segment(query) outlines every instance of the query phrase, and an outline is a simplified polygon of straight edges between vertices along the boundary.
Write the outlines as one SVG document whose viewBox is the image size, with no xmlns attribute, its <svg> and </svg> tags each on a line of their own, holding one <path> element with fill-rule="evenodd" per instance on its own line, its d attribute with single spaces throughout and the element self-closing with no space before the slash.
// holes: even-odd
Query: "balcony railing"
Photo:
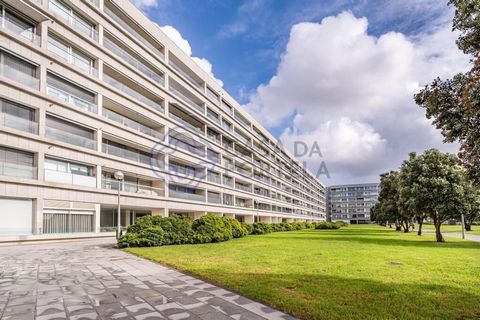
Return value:
<svg viewBox="0 0 480 320">
<path fill-rule="evenodd" d="M 25 30 L 24 26 L 18 24 L 11 20 L 5 18 L 5 17 L 1 16 L 0 19 L 0 27 L 4 28 L 16 34 L 16 35 L 20 35 L 22 39 L 26 40 L 33 43 L 38 46 L 40 46 L 41 42 L 41 37 L 35 34 L 32 30 L 26 29 Z"/>
<path fill-rule="evenodd" d="M 164 189 L 147 186 L 134 183 L 125 181 L 122 181 L 122 191 L 124 192 L 140 194 L 155 196 L 164 196 Z M 110 178 L 106 179 L 104 178 L 102 181 L 102 188 L 110 190 L 118 190 L 118 181 Z"/>
<path fill-rule="evenodd" d="M 135 39 L 139 41 L 154 53 L 154 55 L 158 56 L 160 59 L 164 60 L 164 53 L 154 46 L 135 30 L 126 23 L 123 19 L 118 16 L 113 12 L 106 6 L 104 6 L 104 12 L 110 17 L 117 23 L 132 35 Z"/>
<path fill-rule="evenodd" d="M 17 116 L 6 113 L 0 113 L 0 125 L 10 128 L 15 129 L 26 132 L 36 134 L 38 133 L 38 127 L 36 122 L 26 119 L 18 117 Z"/>
<path fill-rule="evenodd" d="M 208 194 L 207 196 L 208 200 L 208 203 L 212 203 L 221 204 L 221 199 L 220 195 L 214 195 L 216 196 Z"/>
<path fill-rule="evenodd" d="M 97 105 L 79 98 L 67 92 L 57 88 L 47 85 L 47 94 L 50 96 L 54 97 L 67 103 L 88 111 L 89 111 L 93 113 L 97 113 Z"/>
<path fill-rule="evenodd" d="M 55 140 L 82 147 L 90 149 L 95 149 L 96 145 L 96 141 L 88 138 L 84 137 L 65 131 L 50 127 L 46 127 L 46 136 Z"/>
<path fill-rule="evenodd" d="M 247 170 L 237 166 L 236 165 L 234 170 L 237 172 L 247 176 L 251 176 L 252 175 L 251 171 Z"/>
<path fill-rule="evenodd" d="M 208 89 L 207 90 L 207 96 L 213 100 L 217 105 L 219 102 L 219 96 L 218 96 L 213 93 Z"/>
<path fill-rule="evenodd" d="M 210 114 L 212 113 L 207 112 L 207 118 L 211 119 L 213 121 L 218 124 L 220 124 L 220 119 L 214 115 Z"/>
<path fill-rule="evenodd" d="M 207 181 L 220 184 L 221 182 L 220 176 L 219 175 L 207 174 Z"/>
<path fill-rule="evenodd" d="M 134 121 L 119 114 L 110 110 L 103 108 L 103 115 L 107 118 L 119 123 L 127 127 L 155 138 L 160 141 L 164 141 L 165 136 L 161 133 L 157 131 L 138 122 Z"/>
<path fill-rule="evenodd" d="M 124 60 L 130 65 L 142 73 L 155 82 L 164 87 L 164 77 L 155 72 L 150 68 L 143 63 L 139 61 L 129 53 L 112 41 L 105 36 L 103 42 L 105 47 L 113 53 L 120 57 Z"/>
<path fill-rule="evenodd" d="M 205 151 L 203 147 L 201 148 L 196 147 L 182 141 L 174 137 L 170 136 L 169 137 L 169 141 L 170 145 L 174 146 L 179 147 L 187 151 L 203 157 L 205 156 Z"/>
<path fill-rule="evenodd" d="M 95 41 L 98 41 L 98 32 L 93 25 L 89 24 L 67 11 L 56 2 L 49 0 L 49 8 L 73 27 L 73 29 L 79 32 Z"/>
<path fill-rule="evenodd" d="M 239 139 L 239 140 L 248 145 L 251 145 L 252 144 L 251 140 L 250 140 L 246 138 L 240 134 L 236 132 L 235 133 L 234 135 Z"/>
<path fill-rule="evenodd" d="M 178 122 L 182 124 L 181 125 L 187 128 L 200 133 L 201 133 L 203 136 L 204 132 L 202 129 L 202 128 L 197 127 L 190 123 L 178 116 L 174 114 L 170 113 L 169 116 Z"/>
<path fill-rule="evenodd" d="M 252 205 L 245 202 L 241 202 L 237 201 L 236 204 L 237 207 L 251 208 L 252 206 Z"/>
<path fill-rule="evenodd" d="M 178 198 L 188 200 L 196 201 L 205 202 L 205 195 L 200 194 L 190 193 L 181 192 L 176 190 L 171 190 L 170 188 L 169 193 L 169 197 Z"/>
<path fill-rule="evenodd" d="M 235 186 L 235 190 L 236 189 L 248 192 L 252 192 L 252 190 L 250 186 L 240 185 L 242 184 L 236 184 Z"/>
<path fill-rule="evenodd" d="M 192 78 L 189 74 L 184 71 L 176 64 L 172 61 L 169 61 L 169 65 L 176 71 L 182 75 L 188 82 L 192 84 L 196 87 L 202 91 L 203 91 L 203 89 L 201 85 Z"/>
<path fill-rule="evenodd" d="M 169 87 L 169 91 L 179 98 L 188 105 L 194 108 L 204 114 L 204 107 L 194 102 L 194 101 L 183 94 L 178 90 L 175 88 L 171 86 Z"/>
<path fill-rule="evenodd" d="M 133 97 L 143 103 L 162 113 L 164 113 L 164 109 L 162 105 L 155 101 L 149 98 L 135 90 L 115 79 L 111 76 L 105 73 L 103 75 L 103 80 L 114 87 L 123 92 Z"/>
<path fill-rule="evenodd" d="M 225 185 L 233 188 L 234 186 L 233 179 L 230 179 L 228 180 L 224 178 L 223 181 L 223 185 Z"/>
<path fill-rule="evenodd" d="M 45 169 L 44 172 L 44 177 L 45 181 L 57 182 L 62 183 L 77 185 L 88 187 L 96 188 L 97 184 L 96 177 L 92 176 L 81 175 L 75 174 L 68 172 L 62 172 L 53 170 Z"/>
<path fill-rule="evenodd" d="M 67 51 L 56 43 L 52 41 L 49 41 L 48 46 L 49 51 L 57 56 L 62 59 L 69 64 L 73 65 L 81 69 L 85 72 L 93 76 L 98 77 L 98 69 L 94 67 L 92 59 L 88 63 L 84 60 L 79 58 Z"/>
<path fill-rule="evenodd" d="M 244 159 L 249 161 L 253 161 L 252 160 L 251 156 L 245 154 L 237 150 L 236 149 L 235 154 Z"/>
<path fill-rule="evenodd" d="M 173 164 L 169 164 L 169 171 L 174 173 L 181 174 L 188 177 L 200 179 L 204 180 L 204 174 L 202 171 L 181 166 Z"/>
<path fill-rule="evenodd" d="M 229 125 L 224 122 L 222 123 L 222 127 L 226 130 L 230 132 L 233 132 L 233 126 L 231 125 Z"/>
<path fill-rule="evenodd" d="M 156 161 L 150 161 L 150 156 L 136 152 L 126 149 L 121 148 L 116 146 L 104 143 L 103 142 L 102 147 L 103 152 L 111 155 L 120 157 L 121 158 L 145 164 L 156 163 Z"/>
</svg>

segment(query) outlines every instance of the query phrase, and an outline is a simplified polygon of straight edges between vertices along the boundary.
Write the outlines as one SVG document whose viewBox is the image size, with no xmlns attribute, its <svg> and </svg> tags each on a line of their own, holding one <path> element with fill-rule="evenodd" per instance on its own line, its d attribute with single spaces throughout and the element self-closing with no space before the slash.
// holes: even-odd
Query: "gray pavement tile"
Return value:
<svg viewBox="0 0 480 320">
<path fill-rule="evenodd" d="M 213 313 L 208 313 L 200 315 L 199 314 L 200 319 L 207 320 L 232 320 L 233 318 L 223 313 L 219 312 L 211 312 Z"/>
</svg>

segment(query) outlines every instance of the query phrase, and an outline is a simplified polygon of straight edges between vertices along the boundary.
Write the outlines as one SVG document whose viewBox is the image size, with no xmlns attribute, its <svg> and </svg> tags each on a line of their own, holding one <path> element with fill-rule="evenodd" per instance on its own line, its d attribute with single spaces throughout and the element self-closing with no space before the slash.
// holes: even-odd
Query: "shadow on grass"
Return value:
<svg viewBox="0 0 480 320">
<path fill-rule="evenodd" d="M 192 273 L 217 284 L 228 288 L 296 316 L 305 319 L 480 319 L 480 295 L 460 288 L 445 285 L 419 284 L 401 284 L 385 283 L 368 279 L 355 279 L 314 274 L 275 274 L 241 273 L 221 271 L 217 269 L 203 270 L 198 274 Z"/>
<path fill-rule="evenodd" d="M 426 239 L 418 238 L 413 240 L 398 238 L 393 233 L 391 239 L 387 236 L 381 237 L 377 237 L 378 235 L 363 232 L 359 233 L 346 233 L 324 232 L 321 230 L 314 230 L 320 233 L 318 237 L 312 237 L 310 233 L 306 234 L 298 233 L 285 235 L 274 233 L 268 235 L 268 238 L 271 238 L 295 240 L 322 241 L 329 240 L 347 242 L 354 242 L 364 244 L 372 244 L 390 246 L 406 246 L 432 248 L 454 248 L 473 249 L 480 250 L 480 243 L 472 241 L 457 241 L 449 239 L 444 243 L 438 243 L 433 239 Z M 417 237 L 415 234 L 411 236 Z"/>
</svg>

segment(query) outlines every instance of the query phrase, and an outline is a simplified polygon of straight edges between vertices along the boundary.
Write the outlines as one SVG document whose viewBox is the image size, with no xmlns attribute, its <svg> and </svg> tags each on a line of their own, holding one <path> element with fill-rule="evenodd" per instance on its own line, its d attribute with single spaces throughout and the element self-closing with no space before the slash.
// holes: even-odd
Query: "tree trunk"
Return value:
<svg viewBox="0 0 480 320">
<path fill-rule="evenodd" d="M 467 231 L 471 231 L 471 224 L 465 222 L 465 230 Z"/>
<path fill-rule="evenodd" d="M 424 221 L 423 217 L 417 217 L 418 227 L 418 236 L 422 236 L 422 233 L 423 219 Z"/>
<path fill-rule="evenodd" d="M 435 217 L 434 220 L 435 227 L 436 241 L 439 242 L 445 242 L 445 241 L 442 234 L 440 230 L 441 226 L 441 220 Z"/>
</svg>

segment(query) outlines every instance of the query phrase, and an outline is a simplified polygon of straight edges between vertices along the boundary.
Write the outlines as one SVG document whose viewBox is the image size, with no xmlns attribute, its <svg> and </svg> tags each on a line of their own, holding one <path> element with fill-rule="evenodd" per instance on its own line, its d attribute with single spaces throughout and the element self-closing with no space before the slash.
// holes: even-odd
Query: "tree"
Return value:
<svg viewBox="0 0 480 320">
<path fill-rule="evenodd" d="M 422 211 L 422 208 L 418 206 L 417 199 L 418 201 L 416 185 L 415 182 L 422 169 L 421 160 L 414 152 L 409 154 L 409 159 L 403 162 L 400 171 L 399 180 L 399 197 L 398 204 L 402 211 L 406 212 L 417 221 L 418 229 L 417 235 L 422 236 L 422 228 L 424 221 L 427 217 L 426 213 Z"/>
<path fill-rule="evenodd" d="M 471 231 L 471 227 L 474 221 L 480 217 L 480 190 L 475 186 L 472 183 L 466 176 L 464 182 L 464 196 L 465 194 L 464 203 L 464 212 L 463 210 L 465 225 L 465 231 Z"/>
<path fill-rule="evenodd" d="M 394 222 L 396 227 L 396 231 L 401 231 L 403 227 L 404 232 L 409 232 L 411 224 L 411 216 L 406 212 L 402 212 L 398 206 L 399 186 L 399 173 L 396 171 L 392 171 L 380 175 L 380 190 L 377 204 L 373 209 L 377 222 L 390 223 Z"/>
<path fill-rule="evenodd" d="M 426 109 L 426 115 L 428 119 L 434 118 L 433 123 L 442 133 L 445 138 L 445 142 L 451 142 L 456 141 L 460 142 L 460 151 L 458 155 L 462 164 L 476 184 L 480 186 L 480 14 L 480 0 L 450 0 L 449 4 L 454 5 L 456 10 L 453 22 L 453 29 L 461 32 L 456 44 L 464 53 L 472 56 L 472 68 L 469 72 L 456 74 L 452 79 L 442 80 L 438 78 L 415 95 L 415 100 L 418 105 Z"/>
<path fill-rule="evenodd" d="M 441 231 L 441 225 L 449 219 L 458 219 L 461 213 L 465 208 L 464 173 L 463 169 L 458 164 L 458 158 L 454 155 L 441 152 L 435 149 L 429 149 L 419 156 L 411 153 L 409 161 L 415 169 L 408 181 L 410 185 L 408 190 L 404 188 L 401 192 L 403 197 L 408 197 L 408 205 L 414 210 L 425 214 L 433 220 L 435 226 L 436 242 L 445 242 Z"/>
</svg>

